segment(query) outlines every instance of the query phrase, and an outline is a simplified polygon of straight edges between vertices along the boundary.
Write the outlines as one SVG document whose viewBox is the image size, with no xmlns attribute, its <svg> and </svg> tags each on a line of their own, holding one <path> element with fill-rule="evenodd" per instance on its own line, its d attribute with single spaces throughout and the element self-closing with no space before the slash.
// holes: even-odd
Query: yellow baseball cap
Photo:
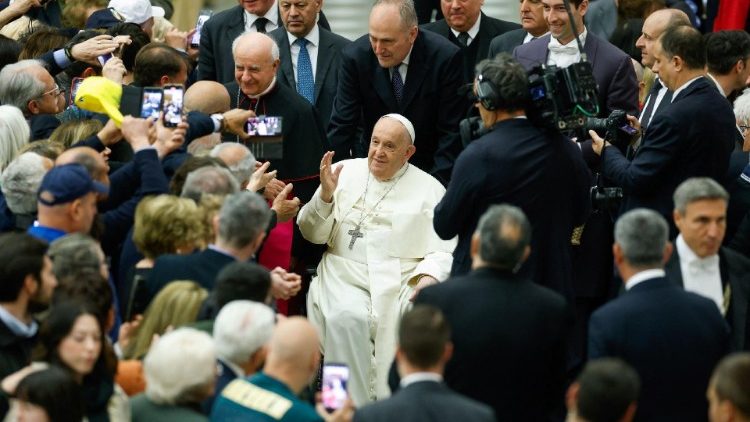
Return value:
<svg viewBox="0 0 750 422">
<path fill-rule="evenodd" d="M 115 123 L 119 128 L 124 118 L 119 108 L 123 89 L 121 85 L 104 77 L 91 76 L 85 79 L 81 84 L 76 94 L 75 101 L 75 105 L 82 109 L 97 113 L 107 114 Z"/>
</svg>

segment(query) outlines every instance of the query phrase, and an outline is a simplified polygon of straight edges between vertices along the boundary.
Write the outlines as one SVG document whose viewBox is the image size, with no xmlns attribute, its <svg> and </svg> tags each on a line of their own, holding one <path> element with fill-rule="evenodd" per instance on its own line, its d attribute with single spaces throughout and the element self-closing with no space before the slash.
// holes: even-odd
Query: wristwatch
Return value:
<svg viewBox="0 0 750 422">
<path fill-rule="evenodd" d="M 216 120 L 219 124 L 219 128 L 218 133 L 223 133 L 226 127 L 226 123 L 223 114 L 217 114 L 219 113 L 211 115 L 211 118 Z"/>
</svg>

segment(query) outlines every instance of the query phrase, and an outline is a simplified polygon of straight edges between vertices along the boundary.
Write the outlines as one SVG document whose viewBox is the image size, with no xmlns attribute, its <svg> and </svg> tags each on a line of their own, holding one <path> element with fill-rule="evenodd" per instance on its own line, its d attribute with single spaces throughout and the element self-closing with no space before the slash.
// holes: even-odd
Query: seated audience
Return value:
<svg viewBox="0 0 750 422">
<path fill-rule="evenodd" d="M 199 412 L 201 402 L 213 394 L 216 378 L 216 361 L 215 347 L 211 338 L 208 334 L 189 328 L 181 328 L 163 335 L 149 351 L 144 360 L 144 370 L 147 384 L 145 393 L 131 399 L 133 422 L 171 421 L 190 422 L 199 422 L 209 420 Z"/>
<path fill-rule="evenodd" d="M 0 171 L 6 168 L 7 165 L 20 154 L 19 150 L 29 143 L 30 137 L 29 127 L 26 119 L 20 109 L 7 103 L 0 99 L 0 103 L 5 104 L 0 106 L 0 139 L 3 141 L 0 144 Z"/>
<path fill-rule="evenodd" d="M 233 262 L 222 269 L 217 276 L 215 285 L 199 314 L 199 320 L 194 327 L 210 333 L 213 329 L 214 319 L 225 304 L 236 300 L 246 300 L 271 305 L 272 298 L 271 293 L 271 279 L 276 276 L 260 265 L 250 262 Z"/>
<path fill-rule="evenodd" d="M 569 388 L 566 397 L 568 412 L 567 422 L 631 422 L 635 414 L 640 387 L 640 379 L 637 373 L 628 365 L 619 359 L 611 358 L 603 358 L 588 363 L 576 380 Z"/>
<path fill-rule="evenodd" d="M 20 155 L 7 166 L 0 177 L 0 187 L 7 211 L 2 213 L 2 231 L 8 231 L 12 230 L 25 231 L 33 224 L 37 216 L 37 205 L 36 194 L 47 171 L 52 168 L 53 162 L 49 159 L 32 152 L 27 152 Z"/>
</svg>

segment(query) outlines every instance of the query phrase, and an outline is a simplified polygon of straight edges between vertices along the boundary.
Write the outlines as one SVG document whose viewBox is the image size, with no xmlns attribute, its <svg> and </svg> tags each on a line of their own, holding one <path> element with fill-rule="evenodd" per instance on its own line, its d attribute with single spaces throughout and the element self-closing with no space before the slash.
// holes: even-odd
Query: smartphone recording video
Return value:
<svg viewBox="0 0 750 422">
<path fill-rule="evenodd" d="M 191 39 L 191 46 L 196 49 L 200 43 L 200 39 L 202 28 L 206 21 L 211 17 L 213 12 L 211 10 L 207 10 L 203 9 L 200 13 L 195 26 L 195 32 Z"/>
<path fill-rule="evenodd" d="M 114 57 L 112 53 L 109 53 L 104 55 L 98 56 L 98 60 L 103 67 L 109 60 Z"/>
<path fill-rule="evenodd" d="M 183 113 L 183 106 L 184 88 L 180 85 L 166 85 L 163 90 L 163 101 L 164 123 L 164 127 L 175 127 L 182 121 Z"/>
<path fill-rule="evenodd" d="M 280 137 L 282 133 L 282 117 L 278 116 L 266 116 L 263 115 L 249 118 L 246 125 L 246 131 L 250 136 L 269 137 Z"/>
<path fill-rule="evenodd" d="M 162 109 L 162 102 L 163 92 L 161 88 L 157 87 L 145 87 L 143 90 L 140 117 L 146 119 L 150 118 L 157 119 L 160 117 L 160 113 Z"/>
<path fill-rule="evenodd" d="M 71 105 L 75 105 L 75 97 L 79 88 L 81 84 L 84 80 L 84 78 L 76 77 L 72 79 L 68 104 Z"/>
<path fill-rule="evenodd" d="M 321 396 L 323 405 L 328 412 L 332 412 L 344 406 L 348 398 L 347 386 L 350 374 L 349 368 L 346 364 L 334 363 L 326 363 L 323 368 L 322 387 Z"/>
</svg>

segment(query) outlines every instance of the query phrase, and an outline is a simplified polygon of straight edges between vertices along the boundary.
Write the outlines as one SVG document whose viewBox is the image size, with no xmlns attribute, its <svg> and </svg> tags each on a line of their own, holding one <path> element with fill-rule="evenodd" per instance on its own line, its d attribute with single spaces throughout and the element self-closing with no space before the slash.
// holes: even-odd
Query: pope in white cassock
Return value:
<svg viewBox="0 0 750 422">
<path fill-rule="evenodd" d="M 312 243 L 328 245 L 311 284 L 307 300 L 308 317 L 320 332 L 322 352 L 327 362 L 347 363 L 352 369 L 348 389 L 357 406 L 388 396 L 387 375 L 395 354 L 398 321 L 420 289 L 448 278 L 456 240 L 442 241 L 433 230 L 433 210 L 445 193 L 445 189 L 436 179 L 407 162 L 415 151 L 413 126 L 404 116 L 389 113 L 378 121 L 373 130 L 367 159 L 343 160 L 332 169 L 333 152 L 327 152 L 321 161 L 320 174 L 321 184 L 313 197 L 301 210 L 297 219 L 302 235 Z"/>
</svg>

